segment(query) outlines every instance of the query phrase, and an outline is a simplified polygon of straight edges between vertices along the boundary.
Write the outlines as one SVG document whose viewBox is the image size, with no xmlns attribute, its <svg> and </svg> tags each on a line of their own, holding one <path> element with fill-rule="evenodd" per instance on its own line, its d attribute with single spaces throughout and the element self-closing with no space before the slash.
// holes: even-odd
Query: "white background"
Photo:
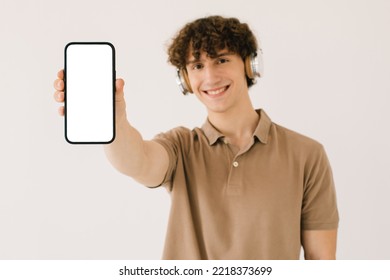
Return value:
<svg viewBox="0 0 390 280">
<path fill-rule="evenodd" d="M 76 146 L 65 143 L 63 118 L 57 115 L 57 105 L 53 98 L 53 82 L 59 69 L 63 67 L 63 48 L 69 41 L 111 41 L 117 52 L 117 76 L 126 79 L 125 94 L 128 106 L 128 117 L 146 138 L 179 125 L 190 127 L 202 125 L 207 113 L 193 96 L 183 97 L 176 86 L 174 69 L 167 62 L 166 47 L 170 39 L 182 25 L 196 18 L 214 14 L 237 17 L 249 24 L 262 43 L 266 76 L 250 90 L 254 106 L 264 108 L 275 122 L 316 139 L 325 146 L 334 171 L 341 219 L 338 246 L 338 259 L 390 259 L 390 211 L 390 134 L 389 130 L 390 58 L 390 2 L 386 0 L 312 0 L 240 1 L 212 0 L 119 1 L 75 0 L 61 1 L 39 0 L 34 1 L 0 0 L 0 113 L 1 118 L 0 173 L 0 259 L 160 259 L 163 247 L 170 202 L 165 189 L 147 189 L 114 170 L 105 158 L 102 146 Z"/>
</svg>

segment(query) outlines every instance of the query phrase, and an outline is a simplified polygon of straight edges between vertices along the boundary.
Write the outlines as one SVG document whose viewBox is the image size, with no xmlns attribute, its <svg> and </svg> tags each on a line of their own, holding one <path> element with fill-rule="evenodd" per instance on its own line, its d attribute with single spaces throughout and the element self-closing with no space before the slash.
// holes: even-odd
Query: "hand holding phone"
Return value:
<svg viewBox="0 0 390 280">
<path fill-rule="evenodd" d="M 64 111 L 65 117 L 65 137 L 68 142 L 72 144 L 104 144 L 111 143 L 115 137 L 115 50 L 112 44 L 105 42 L 73 42 L 66 45 L 65 50 L 65 62 L 64 77 L 65 85 L 64 89 L 65 99 L 65 107 Z"/>
</svg>

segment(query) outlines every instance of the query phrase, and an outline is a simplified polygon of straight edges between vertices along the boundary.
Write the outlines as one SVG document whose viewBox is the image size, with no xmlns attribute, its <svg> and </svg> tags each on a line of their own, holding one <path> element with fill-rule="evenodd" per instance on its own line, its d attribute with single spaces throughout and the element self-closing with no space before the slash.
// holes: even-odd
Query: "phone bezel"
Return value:
<svg viewBox="0 0 390 280">
<path fill-rule="evenodd" d="M 115 139 L 116 134 L 115 127 L 115 84 L 116 78 L 115 55 L 115 48 L 113 44 L 109 42 L 69 42 L 64 49 L 64 118 L 65 138 L 68 143 L 73 144 L 107 144 L 112 143 Z M 112 138 L 107 141 L 73 141 L 69 139 L 67 131 L 68 131 L 67 112 L 67 52 L 68 48 L 73 45 L 107 45 L 111 48 L 112 52 L 112 95 L 113 113 L 112 118 L 113 122 L 112 123 Z"/>
</svg>

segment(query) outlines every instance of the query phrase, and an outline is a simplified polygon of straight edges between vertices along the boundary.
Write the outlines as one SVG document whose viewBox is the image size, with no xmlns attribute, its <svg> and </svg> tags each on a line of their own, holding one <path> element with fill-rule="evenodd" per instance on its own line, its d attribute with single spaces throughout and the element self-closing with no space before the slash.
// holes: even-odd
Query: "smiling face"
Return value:
<svg viewBox="0 0 390 280">
<path fill-rule="evenodd" d="M 198 98 L 206 107 L 209 113 L 223 113 L 243 106 L 248 98 L 248 87 L 245 72 L 244 63 L 241 57 L 237 54 L 224 49 L 218 52 L 215 57 L 211 57 L 202 51 L 198 60 L 190 52 L 187 62 L 186 68 L 191 86 L 192 90 Z"/>
<path fill-rule="evenodd" d="M 242 23 L 236 18 L 227 18 L 219 16 L 208 16 L 210 17 L 200 18 L 185 25 L 172 40 L 168 48 L 168 60 L 177 70 L 182 71 L 187 68 L 188 61 L 195 59 L 201 60 L 200 55 L 204 52 L 214 59 L 219 54 L 221 50 L 228 50 L 240 56 L 242 60 L 246 58 L 257 51 L 258 47 L 256 38 L 246 23 Z M 248 77 L 247 82 L 248 87 L 253 86 L 253 80 Z M 189 49 L 193 56 L 189 57 Z"/>
</svg>

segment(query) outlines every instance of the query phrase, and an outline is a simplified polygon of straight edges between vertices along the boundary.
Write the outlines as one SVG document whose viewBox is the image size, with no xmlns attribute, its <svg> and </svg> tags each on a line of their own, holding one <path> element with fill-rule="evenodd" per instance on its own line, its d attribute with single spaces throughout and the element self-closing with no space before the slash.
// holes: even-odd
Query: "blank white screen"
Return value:
<svg viewBox="0 0 390 280">
<path fill-rule="evenodd" d="M 67 47 L 66 55 L 66 136 L 68 141 L 73 142 L 109 142 L 113 137 L 113 85 L 114 81 L 113 76 L 113 50 L 109 44 L 72 44 Z"/>
</svg>

